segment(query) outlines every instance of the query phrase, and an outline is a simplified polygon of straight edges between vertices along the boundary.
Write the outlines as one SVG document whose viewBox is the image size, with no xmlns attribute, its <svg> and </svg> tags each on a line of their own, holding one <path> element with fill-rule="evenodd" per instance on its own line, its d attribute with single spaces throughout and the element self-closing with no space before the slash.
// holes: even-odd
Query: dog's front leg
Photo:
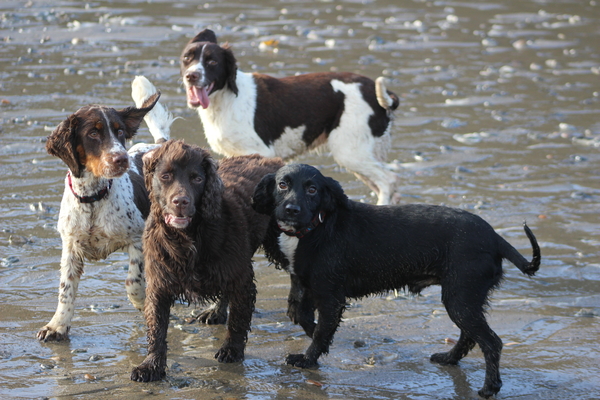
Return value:
<svg viewBox="0 0 600 400">
<path fill-rule="evenodd" d="M 319 313 L 318 320 L 312 336 L 312 342 L 305 354 L 289 354 L 286 358 L 286 364 L 302 368 L 314 368 L 319 366 L 317 361 L 321 354 L 328 353 L 330 344 L 332 343 L 334 334 L 340 323 L 342 314 L 345 307 L 345 297 L 340 294 L 327 294 L 316 299 L 317 309 Z"/>
<path fill-rule="evenodd" d="M 292 273 L 290 292 L 288 298 L 288 308 L 287 315 L 294 324 L 299 324 L 304 330 L 307 335 L 312 338 L 314 330 L 316 325 L 314 321 L 314 314 L 315 308 L 311 297 L 307 288 L 303 287 L 296 275 Z"/>
<path fill-rule="evenodd" d="M 67 340 L 72 318 L 74 314 L 74 304 L 80 278 L 83 272 L 84 264 L 83 260 L 71 245 L 63 240 L 63 247 L 61 259 L 60 280 L 57 310 L 49 323 L 39 330 L 36 337 L 41 341 L 56 341 Z"/>
<path fill-rule="evenodd" d="M 143 311 L 144 309 L 145 293 L 145 281 L 143 268 L 144 260 L 142 250 L 142 244 L 140 240 L 128 246 L 129 260 L 129 267 L 125 284 L 126 284 L 127 295 L 130 301 L 138 310 Z"/>
<path fill-rule="evenodd" d="M 147 327 L 148 354 L 144 361 L 137 367 L 133 369 L 131 376 L 131 380 L 142 382 L 156 381 L 161 379 L 165 376 L 165 372 L 167 355 L 167 334 L 169 319 L 170 307 L 172 300 L 168 294 L 154 293 L 150 291 L 144 308 Z"/>
<path fill-rule="evenodd" d="M 221 347 L 215 355 L 215 358 L 220 362 L 229 363 L 243 361 L 248 331 L 250 330 L 251 320 L 254 309 L 256 297 L 256 287 L 254 283 L 252 270 L 250 265 L 248 276 L 245 279 L 240 277 L 242 282 L 236 285 L 233 291 L 227 294 L 227 298 L 229 298 L 229 306 L 230 312 L 227 327 L 227 335 Z"/>
</svg>

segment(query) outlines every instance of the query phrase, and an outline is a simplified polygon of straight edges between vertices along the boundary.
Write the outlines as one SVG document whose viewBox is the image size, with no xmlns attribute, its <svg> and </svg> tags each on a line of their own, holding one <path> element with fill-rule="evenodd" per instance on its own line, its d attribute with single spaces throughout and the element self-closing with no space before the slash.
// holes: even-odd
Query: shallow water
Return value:
<svg viewBox="0 0 600 400">
<path fill-rule="evenodd" d="M 214 29 L 221 41 L 231 42 L 241 69 L 282 76 L 311 71 L 355 71 L 374 78 L 384 74 L 402 101 L 396 115 L 390 159 L 402 163 L 402 201 L 452 205 L 473 211 L 487 220 L 529 258 L 531 250 L 520 225 L 525 219 L 541 243 L 543 262 L 538 277 L 527 279 L 513 265 L 505 265 L 506 281 L 493 297 L 489 322 L 505 343 L 501 365 L 504 385 L 497 399 L 599 399 L 600 273 L 600 43 L 598 39 L 600 5 L 593 1 L 548 0 L 460 1 L 292 1 L 258 0 L 252 5 L 231 2 L 159 1 L 3 1 L 0 5 L 0 292 L 0 398 L 182 398 L 309 399 L 320 398 L 429 399 L 475 398 L 484 376 L 482 352 L 475 350 L 456 367 L 441 367 L 428 361 L 429 354 L 450 348 L 445 340 L 459 337 L 439 301 L 439 288 L 428 288 L 421 297 L 370 298 L 354 303 L 347 311 L 329 355 L 321 359 L 320 369 L 306 371 L 283 366 L 284 354 L 304 351 L 310 340 L 284 316 L 289 278 L 256 255 L 259 295 L 244 363 L 233 365 L 218 364 L 212 357 L 224 335 L 224 327 L 186 325 L 183 321 L 195 308 L 177 305 L 169 334 L 169 377 L 160 383 L 140 384 L 129 381 L 129 370 L 144 359 L 145 334 L 142 316 L 127 301 L 123 285 L 127 256 L 118 252 L 105 261 L 88 264 L 80 286 L 70 342 L 40 344 L 34 336 L 55 311 L 61 241 L 55 229 L 66 166 L 44 152 L 44 139 L 66 115 L 91 102 L 118 107 L 131 106 L 130 82 L 137 73 L 147 75 L 163 93 L 162 101 L 180 118 L 174 123 L 173 136 L 206 146 L 197 115 L 186 107 L 178 73 L 178 56 L 186 41 L 205 26 Z M 340 180 L 352 199 L 375 202 L 365 186 L 334 164 L 330 156 L 312 154 L 297 158 Z M 137 140 L 151 140 L 144 126 Z M 272 39 L 279 41 L 275 48 L 259 44 Z"/>
</svg>

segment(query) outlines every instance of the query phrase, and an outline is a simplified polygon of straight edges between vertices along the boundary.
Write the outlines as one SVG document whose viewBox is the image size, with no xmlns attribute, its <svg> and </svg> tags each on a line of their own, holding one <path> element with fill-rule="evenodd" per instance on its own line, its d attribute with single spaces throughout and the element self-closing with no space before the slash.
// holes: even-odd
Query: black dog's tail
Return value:
<svg viewBox="0 0 600 400">
<path fill-rule="evenodd" d="M 511 262 L 521 270 L 525 274 L 532 277 L 539 269 L 541 258 L 541 254 L 539 246 L 533 233 L 528 226 L 524 222 L 523 226 L 526 234 L 530 241 L 533 252 L 533 256 L 531 262 L 526 259 L 511 245 L 507 241 L 500 237 L 500 248 L 501 256 Z"/>
</svg>

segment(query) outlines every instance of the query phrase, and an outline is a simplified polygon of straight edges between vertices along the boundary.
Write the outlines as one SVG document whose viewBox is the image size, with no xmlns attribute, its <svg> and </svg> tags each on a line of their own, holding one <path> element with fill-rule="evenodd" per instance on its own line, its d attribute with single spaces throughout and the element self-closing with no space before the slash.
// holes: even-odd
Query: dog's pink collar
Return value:
<svg viewBox="0 0 600 400">
<path fill-rule="evenodd" d="M 282 230 L 282 232 L 288 236 L 293 236 L 298 238 L 302 238 L 303 237 L 310 232 L 319 225 L 324 222 L 325 213 L 321 211 L 316 215 L 310 223 L 309 226 L 302 229 L 298 231 L 294 232 Z"/>
<path fill-rule="evenodd" d="M 112 186 L 113 180 L 109 179 L 107 186 L 95 194 L 91 196 L 81 196 L 76 193 L 73 188 L 71 174 L 69 170 L 67 173 L 68 184 L 74 196 L 78 199 L 80 203 L 92 203 L 103 199 L 109 192 Z"/>
</svg>

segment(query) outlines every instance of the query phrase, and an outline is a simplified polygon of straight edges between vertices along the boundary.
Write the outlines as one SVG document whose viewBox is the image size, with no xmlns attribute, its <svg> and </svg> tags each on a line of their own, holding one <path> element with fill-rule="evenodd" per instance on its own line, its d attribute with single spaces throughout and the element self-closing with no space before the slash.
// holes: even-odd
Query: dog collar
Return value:
<svg viewBox="0 0 600 400">
<path fill-rule="evenodd" d="M 310 223 L 309 226 L 295 232 L 293 232 L 282 230 L 282 232 L 288 236 L 292 236 L 294 237 L 301 238 L 303 237 L 310 232 L 319 225 L 324 222 L 325 213 L 321 211 L 316 215 Z"/>
<path fill-rule="evenodd" d="M 103 199 L 109 192 L 109 191 L 112 186 L 113 180 L 109 179 L 107 186 L 98 192 L 91 196 L 81 196 L 76 193 L 73 188 L 71 174 L 68 170 L 67 175 L 69 188 L 70 188 L 74 196 L 78 199 L 80 203 L 92 203 Z"/>
</svg>

